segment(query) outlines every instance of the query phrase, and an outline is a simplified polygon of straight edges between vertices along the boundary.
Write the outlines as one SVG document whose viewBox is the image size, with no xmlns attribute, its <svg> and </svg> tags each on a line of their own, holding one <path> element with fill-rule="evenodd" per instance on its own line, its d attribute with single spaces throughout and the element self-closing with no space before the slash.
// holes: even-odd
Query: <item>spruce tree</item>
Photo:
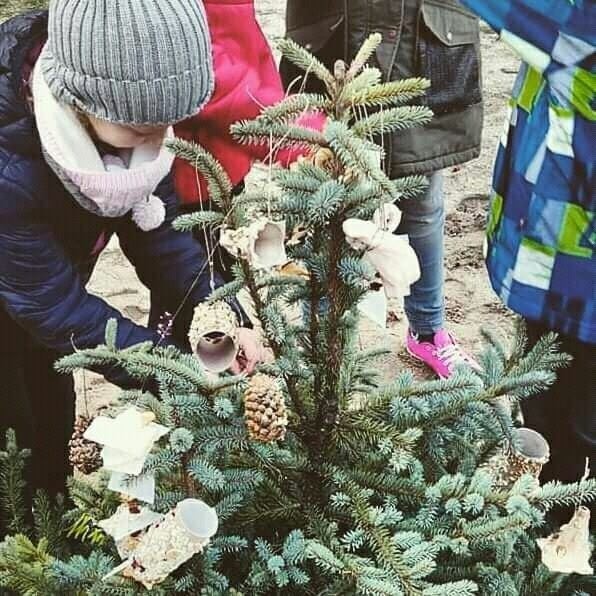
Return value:
<svg viewBox="0 0 596 596">
<path fill-rule="evenodd" d="M 386 383 L 374 367 L 381 350 L 361 350 L 356 340 L 360 301 L 378 280 L 363 252 L 348 245 L 341 225 L 348 218 L 369 219 L 383 204 L 415 200 L 426 183 L 422 177 L 391 180 L 379 165 L 380 140 L 385 133 L 428 122 L 430 111 L 410 103 L 424 93 L 427 83 L 419 78 L 383 84 L 379 70 L 366 65 L 381 39 L 374 34 L 349 66 L 338 61 L 334 73 L 290 40 L 281 43 L 286 56 L 325 84 L 327 95 L 296 94 L 263 111 L 256 120 L 235 124 L 232 132 L 239 141 L 305 148 L 309 156 L 288 169 L 272 168 L 273 184 L 234 196 L 230 180 L 214 158 L 197 145 L 177 139 L 171 149 L 195 165 L 207 179 L 212 209 L 180 217 L 177 228 L 241 228 L 260 215 L 285 224 L 300 240 L 288 242 L 287 251 L 296 267 L 255 270 L 246 259 L 237 260 L 233 280 L 213 293 L 212 302 L 228 299 L 246 287 L 274 360 L 260 367 L 260 374 L 275 380 L 283 398 L 284 433 L 267 432 L 263 441 L 246 424 L 254 415 L 255 380 L 232 376 L 208 377 L 195 357 L 172 348 L 144 344 L 122 351 L 115 349 L 115 324 L 108 325 L 105 345 L 65 357 L 57 366 L 66 374 L 76 369 L 119 366 L 141 382 L 157 380 L 158 392 L 124 391 L 119 401 L 154 413 L 157 422 L 172 429 L 152 450 L 144 468 L 157 478 L 156 511 L 167 512 L 185 497 L 197 497 L 216 507 L 221 528 L 203 554 L 199 554 L 151 591 L 155 594 L 249 595 L 316 595 L 424 596 L 588 594 L 591 579 L 552 574 L 541 563 L 534 537 L 545 531 L 546 515 L 553 507 L 594 501 L 596 482 L 587 479 L 569 486 L 551 482 L 543 486 L 527 474 L 508 487 L 498 486 L 485 464 L 496 448 L 514 440 L 514 424 L 509 407 L 550 385 L 567 358 L 557 352 L 556 338 L 550 334 L 528 351 L 521 329 L 509 347 L 488 330 L 481 372 L 461 368 L 448 380 L 419 382 L 405 370 Z M 91 594 L 126 595 L 146 592 L 141 585 L 118 575 L 103 579 L 119 562 L 112 541 L 95 524 L 115 511 L 118 497 L 106 489 L 105 474 L 72 480 L 71 495 L 76 507 L 62 518 L 70 540 L 58 545 L 55 515 L 44 514 L 32 527 L 19 522 L 21 534 L 6 539 L 0 549 L 0 584 L 23 594 Z M 3 508 L 15 523 L 21 519 L 14 510 L 22 487 L 12 479 L 19 460 L 13 443 L 4 456 L 0 484 Z M 321 133 L 296 125 L 297 118 L 308 111 L 322 111 L 329 119 Z M 303 313 L 301 318 L 287 316 L 293 308 Z"/>
</svg>

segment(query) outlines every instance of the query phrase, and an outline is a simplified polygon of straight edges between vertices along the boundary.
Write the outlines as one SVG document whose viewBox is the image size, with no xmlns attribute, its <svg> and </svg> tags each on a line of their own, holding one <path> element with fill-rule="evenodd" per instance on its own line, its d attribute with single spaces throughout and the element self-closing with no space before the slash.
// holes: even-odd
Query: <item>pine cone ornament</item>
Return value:
<svg viewBox="0 0 596 596">
<path fill-rule="evenodd" d="M 267 443 L 285 439 L 288 421 L 287 412 L 283 395 L 275 379 L 264 374 L 256 374 L 251 379 L 244 396 L 245 415 L 248 432 L 251 439 Z"/>
<path fill-rule="evenodd" d="M 84 434 L 93 420 L 84 416 L 78 416 L 75 421 L 73 434 L 69 443 L 69 461 L 72 466 L 83 474 L 90 474 L 100 469 L 102 465 L 101 450 L 101 445 L 84 438 Z"/>
</svg>

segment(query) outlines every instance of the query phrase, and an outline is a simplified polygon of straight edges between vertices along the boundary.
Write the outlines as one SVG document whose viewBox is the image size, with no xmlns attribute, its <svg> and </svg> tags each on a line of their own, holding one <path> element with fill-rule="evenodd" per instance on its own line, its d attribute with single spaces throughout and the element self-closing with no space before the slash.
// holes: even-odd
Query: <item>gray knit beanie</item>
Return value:
<svg viewBox="0 0 596 596">
<path fill-rule="evenodd" d="M 41 57 L 42 72 L 54 96 L 60 101 L 74 106 L 84 112 L 114 123 L 145 125 L 171 124 L 194 115 L 210 98 L 214 83 L 210 37 L 202 0 L 51 0 L 49 10 L 48 40 Z"/>
</svg>

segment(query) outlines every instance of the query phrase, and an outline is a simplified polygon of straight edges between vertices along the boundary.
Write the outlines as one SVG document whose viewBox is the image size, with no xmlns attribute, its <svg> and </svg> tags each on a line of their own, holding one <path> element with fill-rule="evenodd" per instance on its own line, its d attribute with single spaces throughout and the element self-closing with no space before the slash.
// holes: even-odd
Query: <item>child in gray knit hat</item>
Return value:
<svg viewBox="0 0 596 596">
<path fill-rule="evenodd" d="M 195 0 L 53 0 L 50 4 L 48 28 L 48 42 L 41 57 L 43 74 L 51 91 L 59 101 L 70 104 L 100 120 L 126 125 L 149 126 L 170 125 L 193 115 L 209 100 L 213 87 L 213 79 L 210 38 L 203 5 Z"/>
<path fill-rule="evenodd" d="M 163 137 L 172 134 L 168 126 L 195 114 L 211 97 L 214 82 L 209 34 L 203 5 L 195 0 L 131 0 L 120 2 L 105 0 L 86 1 L 70 0 L 55 0 L 50 3 L 47 42 L 39 59 L 32 85 L 37 121 L 43 148 L 49 164 L 83 206 L 101 215 L 120 216 L 130 211 L 135 222 L 143 231 L 158 227 L 166 217 L 163 204 L 152 191 L 171 168 L 173 157 L 162 145 Z M 99 154 L 91 140 L 99 140 L 119 150 L 106 155 Z"/>
<path fill-rule="evenodd" d="M 52 492 L 63 491 L 68 470 L 67 445 L 73 427 L 74 393 L 72 377 L 56 374 L 52 364 L 63 354 L 103 344 L 107 320 L 117 319 L 117 347 L 121 349 L 146 341 L 177 344 L 180 349 L 190 348 L 185 338 L 195 305 L 205 299 L 222 281 L 216 270 L 211 275 L 210 257 L 190 233 L 174 232 L 171 222 L 179 213 L 169 174 L 173 156 L 163 147 L 172 124 L 196 113 L 209 99 L 213 86 L 210 39 L 202 3 L 198 0 L 50 0 L 50 10 L 27 13 L 0 24 L 0 330 L 0 433 L 14 427 L 21 446 L 33 449 L 31 485 Z M 85 287 L 98 257 L 113 233 L 157 304 L 169 312 L 179 311 L 172 336 L 164 340 L 153 330 L 131 321 L 101 299 L 87 292 Z M 253 330 L 241 328 L 238 337 L 242 354 L 234 368 L 250 373 L 262 356 L 262 348 Z M 126 388 L 136 384 L 121 369 L 102 371 L 108 379 Z M 233 303 L 241 324 L 246 321 L 240 307 Z"/>
</svg>

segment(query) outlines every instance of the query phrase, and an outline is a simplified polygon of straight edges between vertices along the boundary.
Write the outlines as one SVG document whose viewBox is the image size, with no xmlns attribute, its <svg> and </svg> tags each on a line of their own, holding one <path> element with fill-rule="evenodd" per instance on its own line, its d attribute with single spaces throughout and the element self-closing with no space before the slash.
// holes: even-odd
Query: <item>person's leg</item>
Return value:
<svg viewBox="0 0 596 596">
<path fill-rule="evenodd" d="M 32 488 L 45 490 L 49 495 L 66 492 L 66 480 L 71 471 L 68 459 L 68 443 L 72 435 L 75 413 L 75 401 L 74 381 L 72 375 L 61 375 L 54 370 L 54 364 L 58 356 L 55 352 L 40 348 L 28 351 L 25 365 L 27 390 L 33 415 L 34 427 L 32 466 Z"/>
<path fill-rule="evenodd" d="M 32 448 L 34 440 L 34 433 L 33 414 L 25 380 L 26 376 L 22 351 L 8 352 L 0 351 L 0 449 L 4 450 L 7 429 L 15 430 L 17 442 L 20 448 Z"/>
<path fill-rule="evenodd" d="M 429 177 L 429 186 L 424 196 L 417 199 L 404 201 L 400 206 L 403 212 L 403 219 L 396 233 L 408 235 L 410 243 L 417 255 L 420 265 L 421 277 L 411 288 L 411 295 L 405 298 L 405 310 L 409 323 L 409 328 L 406 343 L 409 354 L 428 365 L 440 378 L 449 378 L 457 365 L 466 365 L 478 369 L 478 363 L 461 348 L 454 336 L 444 328 L 444 230 L 445 216 L 442 172 L 437 172 Z"/>
<path fill-rule="evenodd" d="M 596 474 L 596 385 L 593 381 L 596 377 L 596 347 L 565 336 L 560 337 L 561 350 L 571 355 L 573 360 L 569 366 L 558 371 L 557 381 L 547 390 L 522 402 L 522 409 L 525 425 L 541 433 L 549 443 L 551 452 L 550 462 L 544 466 L 541 478 L 543 482 L 558 480 L 565 482 L 576 482 L 584 475 L 586 458 L 590 460 L 591 475 Z M 533 346 L 540 338 L 551 330 L 542 325 L 528 322 L 529 347 Z"/>
<path fill-rule="evenodd" d="M 575 379 L 577 391 L 573 393 L 577 399 L 573 399 L 570 415 L 571 426 L 580 446 L 585 452 L 588 458 L 592 477 L 596 477 L 596 345 L 579 342 L 574 342 L 575 346 L 573 352 L 575 359 L 575 374 L 569 372 L 569 376 Z M 577 464 L 583 467 L 583 460 Z"/>
<path fill-rule="evenodd" d="M 424 197 L 404 201 L 399 205 L 403 213 L 401 223 L 396 233 L 408 235 L 410 243 L 417 255 L 420 263 L 421 277 L 411 288 L 411 295 L 405 298 L 404 306 L 412 332 L 421 336 L 432 336 L 444 327 L 444 229 L 445 215 L 443 195 L 443 178 L 441 172 L 437 172 L 429 177 L 429 186 Z"/>
<path fill-rule="evenodd" d="M 6 340 L 0 348 L 0 450 L 4 450 L 6 446 L 6 433 L 10 428 L 15 432 L 18 447 L 32 449 L 35 436 L 34 417 L 26 384 L 25 357 L 25 337 L 23 331 L 17 327 L 4 311 L 0 307 L 0 328 Z M 26 502 L 30 501 L 32 478 L 31 458 L 28 458 L 23 475 L 27 484 L 24 497 Z M 3 514 L 0 518 L 0 540 L 4 537 L 8 530 L 15 530 L 7 527 Z"/>
<path fill-rule="evenodd" d="M 4 450 L 6 430 L 13 429 L 16 433 L 16 439 L 21 448 L 32 448 L 34 434 L 33 415 L 26 384 L 26 372 L 25 368 L 27 337 L 24 331 L 14 323 L 0 305 L 0 328 L 3 338 L 0 348 L 0 448 Z"/>
</svg>

